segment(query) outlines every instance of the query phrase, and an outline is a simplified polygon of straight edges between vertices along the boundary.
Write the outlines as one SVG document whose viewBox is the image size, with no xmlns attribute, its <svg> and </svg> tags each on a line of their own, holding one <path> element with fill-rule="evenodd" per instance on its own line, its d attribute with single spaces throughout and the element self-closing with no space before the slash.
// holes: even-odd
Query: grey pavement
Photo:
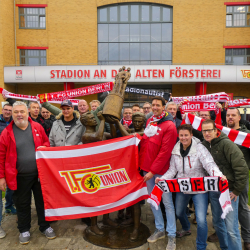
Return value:
<svg viewBox="0 0 250 250">
<path fill-rule="evenodd" d="M 15 215 L 8 215 L 3 216 L 2 226 L 7 234 L 6 238 L 0 239 L 0 250 L 25 249 L 45 249 L 43 250 L 52 249 L 62 250 L 65 249 L 80 249 L 103 250 L 108 248 L 98 247 L 88 242 L 83 239 L 83 232 L 87 226 L 79 219 L 58 221 L 50 224 L 56 233 L 57 238 L 53 240 L 49 240 L 40 233 L 37 223 L 37 219 L 34 201 L 32 201 L 32 214 L 31 231 L 30 229 L 31 236 L 30 243 L 26 245 L 21 245 L 18 238 L 19 232 L 17 228 L 16 217 Z M 192 235 L 179 239 L 177 239 L 177 250 L 192 250 L 196 249 L 195 245 L 196 239 L 196 234 L 197 226 L 193 224 L 192 225 L 193 213 L 191 218 L 190 218 Z M 141 222 L 148 226 L 151 232 L 154 232 L 155 228 L 154 223 L 154 218 L 148 203 L 147 205 L 142 205 L 142 213 Z M 154 243 L 146 243 L 140 247 L 133 249 L 138 250 L 161 250 L 166 249 L 167 241 L 167 237 Z M 209 211 L 209 215 L 207 216 L 208 228 L 208 235 L 213 234 L 211 211 Z M 208 243 L 207 250 L 216 250 L 220 249 L 218 243 Z M 116 213 L 111 214 L 111 218 L 116 218 Z M 181 226 L 178 220 L 177 229 L 181 229 Z M 100 221 L 102 216 L 98 216 Z"/>
</svg>

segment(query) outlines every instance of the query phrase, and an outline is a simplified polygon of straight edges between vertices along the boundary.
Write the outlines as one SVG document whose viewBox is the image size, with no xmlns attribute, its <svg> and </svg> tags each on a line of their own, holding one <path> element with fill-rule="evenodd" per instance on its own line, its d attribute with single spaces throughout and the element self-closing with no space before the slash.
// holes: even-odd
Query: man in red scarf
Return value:
<svg viewBox="0 0 250 250">
<path fill-rule="evenodd" d="M 125 107 L 123 110 L 123 117 L 120 122 L 121 122 L 121 123 L 127 132 L 129 130 L 127 129 L 131 129 L 134 128 L 132 122 L 132 109 L 128 107 Z M 122 137 L 122 135 L 120 131 L 121 130 L 117 130 L 117 137 Z"/>
<path fill-rule="evenodd" d="M 171 157 L 171 153 L 177 139 L 177 132 L 172 115 L 165 112 L 165 99 L 157 96 L 152 99 L 152 106 L 153 116 L 147 120 L 145 132 L 140 143 L 139 163 L 144 175 L 144 180 L 147 184 L 149 195 L 152 191 L 155 184 L 155 179 L 168 171 Z M 176 245 L 175 241 L 176 233 L 176 227 L 175 212 L 172 197 L 172 193 L 163 193 L 162 198 L 166 212 L 167 221 L 168 243 L 167 250 L 174 250 Z M 164 220 L 162 214 L 161 209 L 156 210 L 152 205 L 151 208 L 155 218 L 156 231 L 148 238 L 148 242 L 156 242 L 157 240 L 165 237 Z"/>
</svg>

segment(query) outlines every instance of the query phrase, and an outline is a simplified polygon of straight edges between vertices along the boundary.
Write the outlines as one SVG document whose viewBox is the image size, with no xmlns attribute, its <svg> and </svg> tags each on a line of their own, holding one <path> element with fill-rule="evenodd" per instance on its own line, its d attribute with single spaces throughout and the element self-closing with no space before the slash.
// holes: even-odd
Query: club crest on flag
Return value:
<svg viewBox="0 0 250 250">
<path fill-rule="evenodd" d="M 82 169 L 67 171 L 59 171 L 60 176 L 64 178 L 70 190 L 71 194 L 83 193 L 87 193 L 91 194 L 96 192 L 101 189 L 110 188 L 118 186 L 127 184 L 131 182 L 125 168 L 118 169 L 111 171 L 106 170 L 113 170 L 109 164 L 104 166 L 100 166 L 86 169 Z"/>
</svg>

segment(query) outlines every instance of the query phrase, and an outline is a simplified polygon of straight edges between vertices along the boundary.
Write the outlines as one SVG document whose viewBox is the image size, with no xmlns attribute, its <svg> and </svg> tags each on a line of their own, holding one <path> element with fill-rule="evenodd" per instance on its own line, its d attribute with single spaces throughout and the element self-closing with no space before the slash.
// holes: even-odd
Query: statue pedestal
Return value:
<svg viewBox="0 0 250 250">
<path fill-rule="evenodd" d="M 83 237 L 86 241 L 87 241 L 95 245 L 107 248 L 116 249 L 127 249 L 139 247 L 147 242 L 147 238 L 150 236 L 150 232 L 147 226 L 141 223 L 139 229 L 139 235 L 137 240 L 135 241 L 130 241 L 130 233 L 132 233 L 134 228 L 133 225 L 125 227 L 112 228 L 110 227 L 101 227 L 104 232 L 104 236 L 99 236 L 92 233 L 89 229 L 89 227 L 88 226 L 84 232 Z"/>
</svg>

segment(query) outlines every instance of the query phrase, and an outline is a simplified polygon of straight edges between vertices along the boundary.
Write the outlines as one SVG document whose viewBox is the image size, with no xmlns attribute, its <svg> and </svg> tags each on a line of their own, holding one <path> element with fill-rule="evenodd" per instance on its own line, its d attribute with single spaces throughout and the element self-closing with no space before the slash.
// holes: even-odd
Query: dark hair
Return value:
<svg viewBox="0 0 250 250">
<path fill-rule="evenodd" d="M 139 107 L 139 108 L 141 107 L 137 104 L 135 104 L 131 107 L 133 108 L 134 107 Z"/>
<path fill-rule="evenodd" d="M 13 106 L 9 103 L 5 103 L 3 107 L 4 108 L 6 106 L 11 106 L 11 107 Z"/>
<path fill-rule="evenodd" d="M 177 130 L 179 134 L 180 130 L 187 130 L 191 133 L 189 134 L 192 134 L 192 130 L 193 130 L 192 126 L 189 124 L 184 124 L 180 125 L 177 129 Z"/>
<path fill-rule="evenodd" d="M 167 105 L 165 103 L 165 99 L 163 97 L 159 96 L 156 96 L 152 98 L 152 103 L 154 99 L 155 100 L 159 100 L 162 101 L 162 106 L 163 106 Z"/>
<path fill-rule="evenodd" d="M 212 124 L 213 125 L 213 129 L 216 129 L 215 122 L 213 120 L 209 119 L 208 120 L 204 120 L 202 123 L 202 125 L 205 124 Z"/>
<path fill-rule="evenodd" d="M 240 115 L 240 112 L 238 108 L 236 107 L 230 107 L 227 109 L 236 110 L 238 111 L 238 115 Z"/>
</svg>

